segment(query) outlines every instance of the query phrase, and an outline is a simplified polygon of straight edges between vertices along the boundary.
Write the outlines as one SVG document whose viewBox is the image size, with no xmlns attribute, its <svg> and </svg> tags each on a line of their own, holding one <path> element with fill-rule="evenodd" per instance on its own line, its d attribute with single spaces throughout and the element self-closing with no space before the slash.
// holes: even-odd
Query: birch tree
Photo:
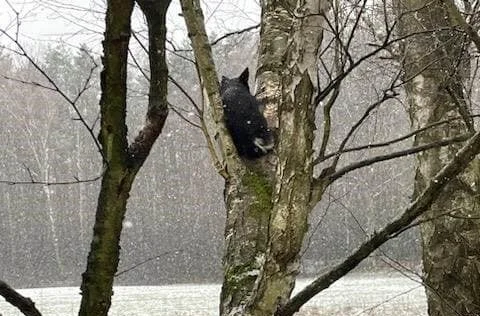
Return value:
<svg viewBox="0 0 480 316">
<path fill-rule="evenodd" d="M 402 48 L 402 64 L 406 81 L 406 89 L 412 129 L 416 130 L 441 121 L 449 121 L 434 129 L 430 129 L 415 136 L 415 145 L 423 144 L 457 135 L 470 134 L 474 132 L 474 128 L 468 83 L 470 79 L 470 64 L 469 45 L 471 40 L 459 27 L 459 23 L 450 15 L 446 1 L 433 1 L 399 0 L 395 1 L 399 23 L 399 32 L 401 36 L 412 35 Z M 480 171 L 478 160 L 474 160 L 461 175 L 453 179 L 439 198 L 422 217 L 421 231 L 423 248 L 423 261 L 424 279 L 428 302 L 429 316 L 449 315 L 474 315 L 480 313 L 480 274 L 478 270 L 480 243 L 479 234 L 480 230 L 478 196 Z M 460 144 L 453 144 L 416 155 L 415 195 L 422 191 L 431 177 L 447 164 L 460 148 Z"/>
</svg>

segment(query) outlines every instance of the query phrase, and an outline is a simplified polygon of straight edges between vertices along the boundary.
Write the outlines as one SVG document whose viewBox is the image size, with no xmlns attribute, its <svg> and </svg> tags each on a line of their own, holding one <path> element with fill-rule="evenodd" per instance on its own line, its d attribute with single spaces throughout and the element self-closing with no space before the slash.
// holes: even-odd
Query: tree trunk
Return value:
<svg viewBox="0 0 480 316">
<path fill-rule="evenodd" d="M 220 315 L 273 315 L 279 307 L 287 301 L 293 288 L 295 277 L 298 273 L 298 256 L 307 227 L 307 218 L 311 209 L 310 196 L 313 169 L 312 160 L 312 149 L 315 106 L 313 101 L 315 96 L 317 51 L 321 41 L 322 8 L 317 1 L 303 1 L 296 7 L 296 1 L 287 2 L 263 1 L 262 6 L 262 44 L 259 70 L 260 96 L 267 106 L 267 116 L 270 126 L 278 128 L 278 164 L 269 165 L 269 157 L 259 161 L 242 164 L 231 157 L 229 148 L 223 148 L 222 153 L 227 171 L 225 193 L 227 220 L 225 233 L 224 280 L 222 288 Z M 205 96 L 213 109 L 215 122 L 222 122 L 221 104 L 219 104 L 218 85 L 205 30 L 202 11 L 198 0 L 182 0 L 182 7 L 197 62 Z M 225 144 L 225 130 L 221 127 L 219 131 L 221 143 Z M 268 174 L 277 166 L 275 180 Z M 217 133 L 212 133 L 210 137 L 215 141 Z"/>
<path fill-rule="evenodd" d="M 219 92 L 219 85 L 211 51 L 206 33 L 203 15 L 199 0 L 182 0 L 181 5 L 194 51 L 204 98 L 204 103 L 208 104 L 203 113 L 208 141 L 216 148 L 211 150 L 214 160 L 218 160 L 217 166 L 218 170 L 225 178 L 225 187 L 224 194 L 227 213 L 225 232 L 224 277 L 221 296 L 220 309 L 220 315 L 242 315 L 253 302 L 260 272 L 265 259 L 266 244 L 271 205 L 271 199 L 272 183 L 256 162 L 248 169 L 238 158 L 233 155 L 233 144 L 223 124 L 209 124 L 209 122 L 223 122 L 223 108 Z"/>
<path fill-rule="evenodd" d="M 267 78 L 260 86 L 274 87 L 275 78 L 281 78 L 276 90 L 281 92 L 276 99 L 278 110 L 278 129 L 277 150 L 278 158 L 272 198 L 273 202 L 268 233 L 268 245 L 265 262 L 259 282 L 255 303 L 251 315 L 273 315 L 288 301 L 295 284 L 295 279 L 299 272 L 299 255 L 308 226 L 308 218 L 312 208 L 311 195 L 313 179 L 312 146 L 314 137 L 316 104 L 314 100 L 317 94 L 317 72 L 318 52 L 322 39 L 323 14 L 326 9 L 324 1 L 294 1 L 290 3 L 264 2 L 263 15 L 266 25 L 262 29 L 262 41 L 268 42 L 261 45 L 263 55 L 260 59 L 260 72 L 265 71 L 260 79 Z M 282 41 L 288 39 L 285 52 L 281 54 Z M 281 77 L 278 77 L 273 69 L 281 69 Z M 295 16 L 290 14 L 296 12 Z"/>
<path fill-rule="evenodd" d="M 145 125 L 132 144 L 128 146 L 126 125 L 127 67 L 128 45 L 131 31 L 130 19 L 134 4 L 134 1 L 110 0 L 107 4 L 106 25 L 103 62 L 104 68 L 101 77 L 102 98 L 100 102 L 101 110 L 101 127 L 99 139 L 102 146 L 105 168 L 96 213 L 93 238 L 81 287 L 82 297 L 79 315 L 83 316 L 92 315 L 98 316 L 107 315 L 111 302 L 113 281 L 119 261 L 120 239 L 126 207 L 132 184 L 138 171 L 143 164 L 162 129 L 168 113 L 167 97 L 167 84 L 168 72 L 165 60 L 166 12 L 170 1 L 160 1 L 143 0 L 138 2 L 148 21 L 149 35 L 150 83 L 149 102 Z"/>
<path fill-rule="evenodd" d="M 120 249 L 119 245 L 122 223 L 126 209 L 126 205 L 132 181 L 134 176 L 126 167 L 128 158 L 127 153 L 127 129 L 125 124 L 126 108 L 127 53 L 130 34 L 130 19 L 135 1 L 110 0 L 107 4 L 105 39 L 103 43 L 104 47 L 103 70 L 101 76 L 102 97 L 100 102 L 101 108 L 101 129 L 99 138 L 103 150 L 104 162 L 106 166 L 101 185 L 94 227 L 94 233 L 88 258 L 87 269 L 83 276 L 81 288 L 82 297 L 79 315 L 107 315 L 111 304 L 113 280 L 118 264 Z"/>
<path fill-rule="evenodd" d="M 467 43 L 464 34 L 455 29 L 443 1 L 396 0 L 397 15 L 400 19 L 399 30 L 401 36 L 412 35 L 404 44 L 404 58 L 403 63 L 407 95 L 410 108 L 410 115 L 413 131 L 442 120 L 450 120 L 449 122 L 416 135 L 415 144 L 422 144 L 473 132 L 473 124 L 464 94 L 463 85 L 467 78 L 469 67 L 469 56 L 466 52 Z M 424 222 L 421 227 L 424 275 L 428 302 L 429 316 L 455 315 L 476 315 L 480 313 L 480 274 L 478 268 L 480 257 L 480 208 L 478 204 L 479 172 L 478 164 L 474 161 L 464 173 L 451 181 L 441 196 L 423 216 Z M 418 195 L 425 187 L 429 179 L 439 171 L 456 153 L 461 145 L 456 144 L 427 151 L 417 155 L 414 195 Z"/>
</svg>

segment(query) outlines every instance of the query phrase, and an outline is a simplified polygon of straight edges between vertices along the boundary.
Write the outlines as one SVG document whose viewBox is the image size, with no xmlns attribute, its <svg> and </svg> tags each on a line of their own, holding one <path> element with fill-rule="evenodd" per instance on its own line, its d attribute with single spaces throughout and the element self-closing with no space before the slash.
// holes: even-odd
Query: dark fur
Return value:
<svg viewBox="0 0 480 316">
<path fill-rule="evenodd" d="M 224 106 L 224 110 L 226 126 L 230 133 L 239 155 L 248 159 L 253 159 L 258 158 L 266 154 L 273 149 L 273 137 L 271 132 L 263 115 L 260 110 L 261 104 L 250 92 L 248 84 L 248 78 L 249 74 L 247 67 L 238 78 L 230 79 L 222 76 L 220 92 Z"/>
</svg>

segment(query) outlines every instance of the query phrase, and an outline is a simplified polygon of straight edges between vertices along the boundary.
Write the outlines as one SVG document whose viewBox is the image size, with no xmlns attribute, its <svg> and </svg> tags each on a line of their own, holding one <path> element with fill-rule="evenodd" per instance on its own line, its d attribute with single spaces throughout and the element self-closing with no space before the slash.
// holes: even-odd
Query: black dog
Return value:
<svg viewBox="0 0 480 316">
<path fill-rule="evenodd" d="M 226 126 L 230 133 L 239 155 L 248 159 L 253 159 L 258 158 L 266 154 L 273 149 L 274 141 L 272 133 L 268 127 L 266 120 L 260 110 L 261 104 L 250 92 L 248 84 L 249 71 L 247 67 L 238 78 L 230 79 L 222 76 L 220 91 L 223 103 Z"/>
</svg>

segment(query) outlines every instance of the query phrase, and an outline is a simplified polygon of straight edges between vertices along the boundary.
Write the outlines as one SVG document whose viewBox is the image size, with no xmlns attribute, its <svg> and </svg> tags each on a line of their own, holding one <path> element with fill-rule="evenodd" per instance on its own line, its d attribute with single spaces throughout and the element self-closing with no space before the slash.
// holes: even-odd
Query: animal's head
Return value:
<svg viewBox="0 0 480 316">
<path fill-rule="evenodd" d="M 226 90 L 230 88 L 245 88 L 249 91 L 248 81 L 249 75 L 249 71 L 247 67 L 241 74 L 239 77 L 231 79 L 224 76 L 222 76 L 221 84 L 220 86 L 220 90 L 221 94 L 225 93 Z"/>
</svg>

